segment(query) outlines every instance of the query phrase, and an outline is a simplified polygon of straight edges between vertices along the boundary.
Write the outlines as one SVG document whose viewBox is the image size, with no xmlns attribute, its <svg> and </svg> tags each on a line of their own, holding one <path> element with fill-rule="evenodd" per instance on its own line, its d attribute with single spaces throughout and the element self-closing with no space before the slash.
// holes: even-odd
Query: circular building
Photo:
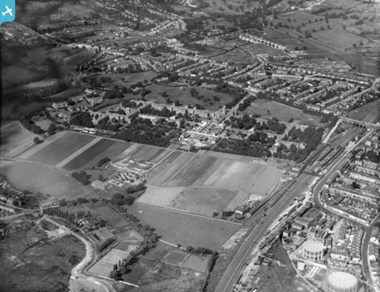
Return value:
<svg viewBox="0 0 380 292">
<path fill-rule="evenodd" d="M 353 275 L 349 273 L 340 271 L 332 271 L 327 274 L 326 279 L 326 291 L 329 292 L 357 292 L 358 290 L 358 282 L 357 278 Z"/>
<path fill-rule="evenodd" d="M 302 251 L 302 254 L 305 259 L 314 261 L 318 261 L 322 259 L 324 251 L 324 247 L 323 243 L 316 241 L 309 240 L 304 243 Z"/>
</svg>

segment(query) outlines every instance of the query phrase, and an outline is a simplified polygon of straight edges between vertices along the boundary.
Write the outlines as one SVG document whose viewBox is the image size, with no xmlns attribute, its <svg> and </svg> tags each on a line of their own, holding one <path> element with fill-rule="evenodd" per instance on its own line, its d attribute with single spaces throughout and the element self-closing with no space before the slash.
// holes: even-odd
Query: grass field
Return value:
<svg viewBox="0 0 380 292">
<path fill-rule="evenodd" d="M 103 139 L 93 145 L 88 149 L 83 152 L 64 165 L 63 168 L 70 171 L 83 168 L 90 168 L 96 165 L 99 160 L 105 157 L 112 159 L 116 158 L 120 154 L 131 146 L 131 143 L 124 142 L 120 142 L 113 140 L 107 139 Z"/>
<path fill-rule="evenodd" d="M 35 233 L 43 231 L 36 231 L 37 227 L 24 230 L 8 235 L 6 239 L 2 240 L 0 247 L 0 259 L 1 263 L 0 272 L 0 291 L 28 291 L 32 292 L 43 291 L 66 291 L 68 288 L 68 279 L 72 268 L 81 261 L 85 254 L 85 249 L 83 243 L 73 236 L 67 236 L 35 245 L 28 249 L 28 244 L 32 245 L 32 241 L 42 239 L 42 234 L 38 235 Z"/>
<path fill-rule="evenodd" d="M 145 87 L 153 92 L 144 97 L 148 100 L 153 100 L 159 103 L 166 103 L 167 98 L 171 99 L 173 103 L 177 100 L 183 103 L 192 106 L 198 104 L 203 106 L 210 110 L 217 110 L 227 103 L 233 100 L 233 96 L 226 94 L 222 93 L 218 93 L 210 90 L 199 87 L 193 87 L 198 91 L 199 95 L 205 96 L 202 100 L 191 96 L 190 91 L 191 87 L 188 86 L 178 87 L 155 84 Z M 168 97 L 162 97 L 161 94 L 165 92 L 168 94 Z M 216 101 L 212 98 L 216 96 L 220 98 L 220 101 Z"/>
<path fill-rule="evenodd" d="M 259 100 L 254 101 L 254 103 L 246 109 L 243 113 L 252 114 L 258 114 L 264 117 L 277 117 L 281 121 L 287 122 L 292 116 L 295 120 L 299 120 L 303 123 L 313 125 L 320 125 L 319 121 L 321 121 L 319 117 L 304 113 L 300 110 L 281 104 L 276 102 L 264 100 L 259 99 Z M 268 111 L 270 112 L 268 115 Z"/>
<path fill-rule="evenodd" d="M 99 216 L 100 216 L 106 220 L 112 227 L 117 228 L 123 227 L 129 225 L 128 221 L 120 214 L 114 210 L 113 209 L 112 207 L 105 205 L 107 206 L 101 206 L 94 209 L 92 210 Z"/>
<path fill-rule="evenodd" d="M 66 132 L 64 135 L 48 145 L 36 153 L 32 155 L 29 159 L 30 160 L 50 165 L 56 165 L 67 157 L 71 154 L 79 149 L 84 146 L 95 138 L 95 137 L 70 132 Z"/>
<path fill-rule="evenodd" d="M 264 196 L 272 191 L 278 184 L 282 175 L 282 171 L 275 167 L 258 163 L 251 163 L 233 160 L 228 158 L 186 153 L 172 152 L 154 168 L 147 175 L 148 187 L 146 191 L 138 200 L 138 202 L 153 205 L 173 208 L 196 214 L 208 216 L 213 216 L 213 212 L 220 212 L 225 208 L 234 209 L 243 203 L 252 194 L 260 196 Z"/>
<path fill-rule="evenodd" d="M 347 117 L 365 122 L 376 123 L 380 120 L 380 100 L 376 100 L 350 112 Z"/>
<path fill-rule="evenodd" d="M 27 190 L 33 192 L 38 192 L 51 195 L 58 199 L 75 199 L 79 197 L 94 197 L 96 196 L 93 191 L 76 180 L 51 167 L 40 165 L 32 162 L 16 161 L 0 167 L 0 172 L 6 175 L 9 179 L 11 183 L 15 185 L 15 187 L 21 190 Z"/>
<path fill-rule="evenodd" d="M 317 39 L 322 42 L 325 43 L 329 44 L 342 49 L 351 48 L 354 43 L 358 45 L 360 42 L 367 43 L 368 41 L 364 38 L 348 32 L 344 31 L 327 30 L 325 31 L 319 31 L 313 34 L 313 38 Z"/>
<path fill-rule="evenodd" d="M 207 264 L 209 260 L 209 257 L 203 257 L 192 255 L 191 255 L 182 266 L 183 267 L 187 268 L 200 272 L 206 272 L 207 268 Z"/>
<path fill-rule="evenodd" d="M 141 221 L 142 224 L 148 224 L 156 229 L 157 233 L 162 236 L 162 239 L 173 244 L 181 244 L 184 246 L 190 245 L 196 247 L 205 247 L 214 250 L 218 249 L 236 230 L 240 228 L 240 225 L 211 219 L 204 217 L 177 212 L 161 208 L 158 208 L 136 202 L 130 209 Z"/>
<path fill-rule="evenodd" d="M 180 251 L 172 251 L 168 253 L 163 259 L 164 262 L 169 264 L 178 266 L 182 265 L 189 256 L 188 254 Z"/>
<path fill-rule="evenodd" d="M 33 139 L 37 136 L 31 132 L 30 132 L 23 127 L 19 121 L 5 123 L 1 126 L 0 139 L 1 144 L 0 148 L 0 152 L 1 156 L 10 157 L 14 156 L 26 149 L 34 145 Z"/>
</svg>

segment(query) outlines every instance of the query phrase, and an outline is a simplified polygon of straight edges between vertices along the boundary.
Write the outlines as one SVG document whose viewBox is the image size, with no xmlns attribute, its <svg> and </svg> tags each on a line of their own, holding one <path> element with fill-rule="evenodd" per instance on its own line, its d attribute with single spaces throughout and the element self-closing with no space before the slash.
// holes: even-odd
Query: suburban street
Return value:
<svg viewBox="0 0 380 292">
<path fill-rule="evenodd" d="M 315 176 L 310 175 L 303 173 L 294 179 L 295 183 L 289 188 L 273 206 L 267 210 L 267 214 L 265 217 L 261 217 L 259 224 L 255 224 L 257 220 L 249 220 L 246 222 L 250 225 L 249 234 L 242 244 L 223 275 L 215 291 L 226 292 L 232 291 L 234 285 L 238 280 L 245 266 L 251 252 L 260 241 L 264 238 L 266 233 L 271 225 L 278 217 L 289 205 L 297 195 L 301 194 L 306 191 Z M 314 199 L 316 206 L 324 210 L 325 210 L 319 199 L 319 193 L 325 184 L 342 166 L 345 162 L 350 152 L 344 151 L 341 155 L 337 157 L 326 173 L 322 176 L 318 182 L 313 188 Z M 352 150 L 369 136 L 374 131 L 369 131 L 349 149 Z M 259 212 L 252 217 L 260 216 L 262 212 Z M 371 277 L 366 272 L 366 277 Z M 368 272 L 369 272 L 368 265 L 367 267 Z M 326 212 L 331 213 L 328 210 Z"/>
</svg>

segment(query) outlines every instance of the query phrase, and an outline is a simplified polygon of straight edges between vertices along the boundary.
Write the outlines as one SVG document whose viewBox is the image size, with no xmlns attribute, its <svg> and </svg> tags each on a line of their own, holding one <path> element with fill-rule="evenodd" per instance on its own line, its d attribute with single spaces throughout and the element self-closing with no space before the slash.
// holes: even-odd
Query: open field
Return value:
<svg viewBox="0 0 380 292">
<path fill-rule="evenodd" d="M 148 187 L 146 191 L 137 201 L 143 203 L 153 205 L 178 209 L 188 212 L 208 216 L 213 216 L 213 212 L 220 212 L 225 208 L 234 209 L 243 203 L 252 194 L 260 196 L 264 196 L 271 192 L 278 184 L 282 175 L 282 171 L 276 167 L 257 163 L 249 163 L 221 157 L 216 157 L 196 154 L 173 152 L 159 164 L 149 172 L 147 177 L 148 183 Z"/>
<path fill-rule="evenodd" d="M 128 221 L 120 214 L 114 210 L 113 209 L 112 207 L 108 206 L 103 206 L 93 209 L 93 210 L 97 215 L 105 219 L 112 227 L 116 228 L 123 227 L 129 225 Z"/>
<path fill-rule="evenodd" d="M 63 168 L 70 171 L 83 168 L 90 168 L 96 165 L 99 160 L 105 157 L 112 159 L 116 158 L 120 154 L 131 146 L 131 143 L 125 142 L 119 142 L 114 140 L 106 139 L 102 139 L 64 165 Z"/>
<path fill-rule="evenodd" d="M 29 157 L 29 160 L 35 161 L 46 164 L 51 165 L 56 165 L 67 157 L 74 152 L 78 150 L 94 139 L 95 137 L 84 135 L 79 134 L 71 132 L 66 132 L 64 135 L 48 145 L 36 153 Z"/>
<path fill-rule="evenodd" d="M 183 267 L 187 268 L 200 272 L 206 272 L 207 268 L 207 264 L 209 260 L 209 257 L 202 257 L 194 255 L 191 255 L 182 266 Z"/>
<path fill-rule="evenodd" d="M 299 120 L 303 123 L 313 125 L 320 125 L 319 120 L 321 119 L 316 116 L 302 112 L 302 111 L 276 102 L 258 99 L 254 101 L 254 103 L 246 109 L 243 113 L 252 114 L 258 114 L 264 117 L 277 117 L 281 121 L 287 122 L 292 116 L 295 120 Z"/>
<path fill-rule="evenodd" d="M 195 185 L 197 181 L 203 178 L 207 172 L 209 168 L 213 166 L 213 165 L 218 159 L 214 157 L 204 156 L 194 156 L 190 163 L 176 175 L 169 180 L 165 185 L 170 186 L 186 186 Z"/>
<path fill-rule="evenodd" d="M 220 212 L 227 207 L 234 198 L 238 192 L 223 189 L 207 188 L 188 188 L 177 194 L 174 200 L 170 203 L 170 207 L 187 211 L 195 214 L 199 214 L 212 217 L 214 212 Z"/>
<path fill-rule="evenodd" d="M 177 100 L 183 103 L 192 106 L 198 104 L 205 107 L 210 110 L 217 110 L 227 103 L 233 100 L 233 96 L 226 94 L 222 93 L 218 93 L 210 90 L 199 87 L 194 87 L 200 95 L 205 97 L 201 100 L 191 96 L 190 91 L 191 87 L 187 85 L 182 87 L 178 87 L 155 84 L 145 87 L 153 92 L 144 97 L 148 100 L 153 100 L 159 103 L 166 103 L 166 99 L 168 98 L 174 102 Z M 214 96 L 220 97 L 220 101 L 214 101 Z M 168 97 L 162 97 L 161 94 L 165 92 L 168 94 Z"/>
<path fill-rule="evenodd" d="M 148 172 L 147 177 L 149 184 L 156 185 L 162 185 L 178 170 L 179 166 L 183 166 L 187 163 L 192 159 L 193 155 L 191 154 L 178 151 L 174 151 L 168 156 L 157 166 Z"/>
<path fill-rule="evenodd" d="M 172 251 L 168 253 L 163 259 L 164 262 L 172 265 L 176 265 L 178 266 L 182 265 L 189 256 L 187 253 L 179 251 Z"/>
<path fill-rule="evenodd" d="M 113 268 L 113 264 L 105 262 L 104 262 L 101 260 L 100 260 L 93 266 L 88 270 L 90 273 L 102 276 L 109 277 L 111 272 Z"/>
<path fill-rule="evenodd" d="M 15 122 L 4 123 L 1 128 L 0 137 L 1 146 L 0 147 L 0 152 L 1 156 L 12 157 L 16 155 L 26 149 L 33 146 L 35 144 L 33 140 L 37 135 L 25 129 L 19 121 L 13 121 Z"/>
<path fill-rule="evenodd" d="M 367 40 L 364 38 L 348 32 L 344 31 L 327 30 L 325 31 L 319 31 L 313 34 L 313 38 L 317 39 L 322 42 L 325 43 L 329 44 L 342 49 L 351 48 L 354 43 L 358 45 L 359 45 L 360 42 L 367 43 Z"/>
<path fill-rule="evenodd" d="M 2 242 L 0 246 L 0 259 L 1 263 L 0 274 L 0 291 L 28 291 L 32 292 L 45 291 L 66 291 L 68 287 L 68 279 L 72 268 L 81 261 L 85 254 L 85 249 L 83 243 L 73 236 L 67 236 L 49 241 L 43 241 L 28 249 L 28 244 L 32 245 L 33 240 L 39 240 L 43 238 L 43 234 L 38 234 L 41 230 L 36 231 L 37 227 L 29 228 L 9 235 Z"/>
<path fill-rule="evenodd" d="M 21 190 L 27 190 L 33 192 L 38 192 L 51 195 L 58 199 L 75 199 L 79 197 L 96 197 L 92 190 L 82 184 L 73 178 L 51 167 L 45 166 L 31 162 L 25 161 L 15 161 L 4 166 L 1 162 L 0 172 L 8 177 L 11 183 L 17 188 Z"/>
<path fill-rule="evenodd" d="M 366 122 L 375 123 L 377 123 L 380 119 L 380 100 L 377 100 L 370 103 L 368 103 L 363 106 L 352 111 L 348 114 L 348 118 L 350 118 Z"/>
<path fill-rule="evenodd" d="M 148 224 L 156 229 L 157 233 L 162 236 L 162 239 L 173 244 L 181 244 L 184 246 L 190 245 L 196 247 L 205 247 L 214 250 L 218 249 L 236 230 L 240 228 L 240 225 L 232 223 L 184 213 L 151 206 L 136 202 L 130 209 L 141 221 L 142 224 Z"/>
</svg>

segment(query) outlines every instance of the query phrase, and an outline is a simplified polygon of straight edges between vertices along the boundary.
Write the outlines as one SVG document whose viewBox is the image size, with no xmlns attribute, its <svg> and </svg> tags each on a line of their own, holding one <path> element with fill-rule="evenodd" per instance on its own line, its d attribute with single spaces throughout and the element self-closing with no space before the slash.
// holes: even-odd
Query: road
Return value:
<svg viewBox="0 0 380 292">
<path fill-rule="evenodd" d="M 267 210 L 267 216 L 261 218 L 259 224 L 257 224 L 257 219 L 247 220 L 249 227 L 248 235 L 231 261 L 214 291 L 221 292 L 228 292 L 232 291 L 234 285 L 238 280 L 245 266 L 251 252 L 257 243 L 261 241 L 265 236 L 269 227 L 290 204 L 294 200 L 296 196 L 306 191 L 310 184 L 315 178 L 314 176 L 303 173 L 294 179 L 295 183 L 287 189 L 284 194 L 279 194 L 280 197 L 274 205 Z M 317 184 L 313 187 L 314 199 L 317 206 L 324 210 L 324 208 L 319 199 L 319 193 L 325 184 L 342 166 L 350 153 L 344 150 L 341 155 L 336 158 L 326 173 L 321 178 Z M 351 150 L 357 146 L 367 138 L 373 131 L 371 130 L 366 133 L 359 141 L 357 141 Z M 255 218 L 262 213 L 260 213 L 253 216 Z M 268 207 L 272 202 L 268 202 Z"/>
<path fill-rule="evenodd" d="M 231 261 L 214 291 L 221 292 L 232 291 L 234 285 L 238 280 L 242 272 L 246 265 L 246 263 L 253 248 L 260 240 L 264 238 L 268 229 L 281 213 L 293 202 L 296 196 L 304 192 L 315 177 L 307 174 L 302 174 L 295 178 L 295 183 L 285 192 L 273 206 L 266 211 L 266 216 L 259 219 L 258 217 L 263 213 L 260 212 L 252 217 L 254 219 L 247 221 L 248 228 L 249 226 L 248 236 L 242 243 L 236 254 Z M 257 225 L 257 220 L 261 221 Z"/>
<path fill-rule="evenodd" d="M 365 276 L 367 283 L 371 286 L 374 284 L 372 278 L 369 265 L 368 250 L 371 236 L 373 228 L 380 218 L 380 214 L 378 214 L 369 227 L 365 229 L 365 234 L 364 234 L 361 248 L 362 258 L 362 263 L 363 273 Z M 376 289 L 374 290 L 378 291 L 380 290 Z"/>
<path fill-rule="evenodd" d="M 98 292 L 102 291 L 108 292 L 110 291 L 107 286 L 98 279 L 91 276 L 88 276 L 83 273 L 84 268 L 91 262 L 95 255 L 95 252 L 90 242 L 88 241 L 77 233 L 71 231 L 70 229 L 63 225 L 59 224 L 47 216 L 44 216 L 43 219 L 63 229 L 83 242 L 85 246 L 86 250 L 86 254 L 82 261 L 72 269 L 70 278 L 69 283 L 69 291 L 74 292 L 80 291 L 80 287 L 91 287 L 94 291 Z"/>
</svg>

